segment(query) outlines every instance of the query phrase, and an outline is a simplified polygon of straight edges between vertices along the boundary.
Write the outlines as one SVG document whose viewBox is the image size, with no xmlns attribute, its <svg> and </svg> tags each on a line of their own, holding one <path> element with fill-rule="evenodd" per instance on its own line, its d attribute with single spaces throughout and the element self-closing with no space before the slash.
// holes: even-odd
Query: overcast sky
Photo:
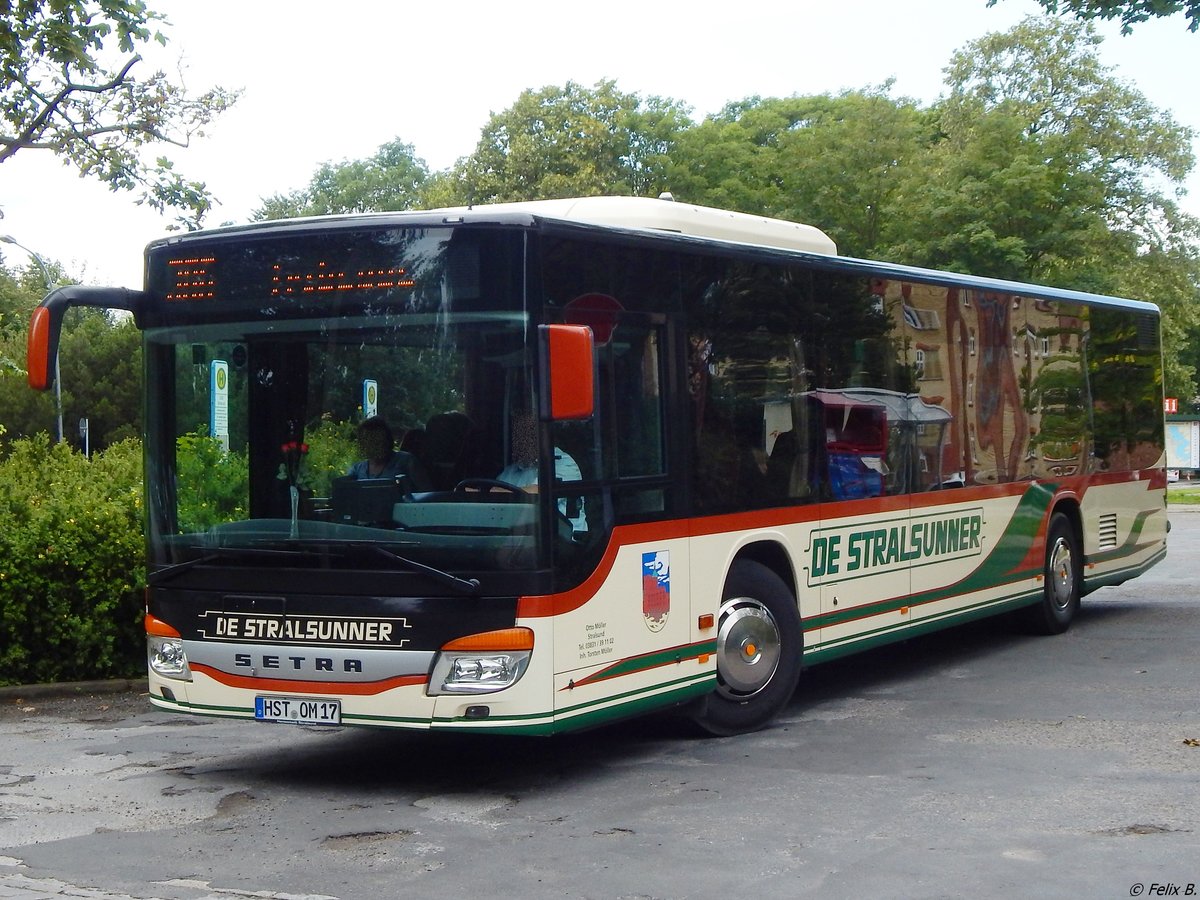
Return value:
<svg viewBox="0 0 1200 900">
<path fill-rule="evenodd" d="M 363 158 L 394 137 L 410 143 L 432 169 L 443 170 L 471 152 L 490 114 L 508 108 L 524 89 L 613 78 L 623 91 L 674 98 L 691 106 L 695 120 L 741 98 L 834 92 L 895 81 L 894 96 L 910 96 L 927 105 L 944 92 L 942 70 L 955 50 L 989 32 L 1005 30 L 1041 8 L 1032 0 L 1002 0 L 990 9 L 984 0 L 846 0 L 840 3 L 745 0 L 730 4 L 612 0 L 606 3 L 403 3 L 342 0 L 338 3 L 270 0 L 149 0 L 169 21 L 167 49 L 147 52 L 146 67 L 182 68 L 184 81 L 195 94 L 215 84 L 245 90 L 240 101 L 188 150 L 170 153 L 185 176 L 206 182 L 220 203 L 205 223 L 244 222 L 264 197 L 304 187 L 321 162 Z M 0 167 L 0 234 L 8 234 L 85 282 L 141 287 L 143 245 L 164 233 L 170 219 L 134 205 L 134 197 L 79 178 L 46 153 L 25 150 Z M 1141 25 L 1124 38 L 1115 24 L 1101 25 L 1103 62 L 1182 124 L 1200 132 L 1200 103 L 1195 88 L 1200 50 L 1200 34 L 1189 33 L 1182 15 Z M 1200 215 L 1199 175 L 1191 180 L 1187 208 Z M 21 251 L 3 245 L 6 262 L 22 264 Z"/>
</svg>

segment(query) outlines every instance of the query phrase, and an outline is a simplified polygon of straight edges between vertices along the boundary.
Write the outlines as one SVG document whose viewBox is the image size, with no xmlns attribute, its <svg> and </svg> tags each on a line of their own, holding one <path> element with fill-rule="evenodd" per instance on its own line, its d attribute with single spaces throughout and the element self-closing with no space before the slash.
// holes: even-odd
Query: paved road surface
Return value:
<svg viewBox="0 0 1200 900">
<path fill-rule="evenodd" d="M 630 898 L 801 897 L 1119 897 L 1200 895 L 1200 512 L 1173 511 L 1172 555 L 1145 578 L 1089 596 L 1075 628 L 1060 638 L 1031 638 L 992 621 L 925 638 L 812 670 L 778 725 L 758 734 L 723 740 L 700 739 L 674 721 L 658 717 L 555 740 L 433 737 L 351 730 L 327 731 L 173 716 L 152 710 L 138 694 L 8 702 L 0 709 L 0 898 L 85 897 L 93 900 L 247 898 L 514 897 Z"/>
</svg>

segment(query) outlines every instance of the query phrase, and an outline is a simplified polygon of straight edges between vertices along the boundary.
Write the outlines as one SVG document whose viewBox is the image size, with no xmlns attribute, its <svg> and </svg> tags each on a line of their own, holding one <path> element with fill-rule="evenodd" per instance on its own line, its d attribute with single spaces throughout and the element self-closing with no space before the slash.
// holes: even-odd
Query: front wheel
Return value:
<svg viewBox="0 0 1200 900">
<path fill-rule="evenodd" d="M 749 560 L 738 560 L 731 567 L 724 589 L 717 621 L 717 687 L 704 700 L 695 718 L 701 727 L 714 735 L 729 735 L 757 730 L 765 725 L 783 709 L 792 695 L 799 675 L 803 645 L 803 634 L 795 599 L 782 580 L 767 567 Z"/>
<path fill-rule="evenodd" d="M 1039 602 L 1022 611 L 1024 615 L 1023 624 L 1034 633 L 1050 635 L 1063 633 L 1068 629 L 1080 606 L 1082 571 L 1082 556 L 1077 536 L 1069 518 L 1060 511 L 1052 515 L 1047 531 L 1043 596 Z"/>
</svg>

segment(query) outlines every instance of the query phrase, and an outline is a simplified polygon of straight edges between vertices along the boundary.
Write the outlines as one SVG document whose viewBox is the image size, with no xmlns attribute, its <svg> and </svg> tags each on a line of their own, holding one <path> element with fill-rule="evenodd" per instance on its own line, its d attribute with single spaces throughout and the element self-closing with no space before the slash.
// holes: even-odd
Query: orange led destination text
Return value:
<svg viewBox="0 0 1200 900">
<path fill-rule="evenodd" d="M 343 271 L 329 268 L 325 262 L 319 262 L 315 271 L 295 272 L 284 272 L 282 266 L 275 264 L 272 271 L 272 296 L 287 296 L 337 292 L 414 287 L 415 282 L 403 267 L 387 267 L 366 269 L 349 274 Z"/>
<path fill-rule="evenodd" d="M 217 260 L 210 256 L 168 260 L 168 264 L 174 271 L 174 287 L 164 297 L 168 301 L 212 299 L 214 296 L 215 280 L 208 267 Z"/>
</svg>

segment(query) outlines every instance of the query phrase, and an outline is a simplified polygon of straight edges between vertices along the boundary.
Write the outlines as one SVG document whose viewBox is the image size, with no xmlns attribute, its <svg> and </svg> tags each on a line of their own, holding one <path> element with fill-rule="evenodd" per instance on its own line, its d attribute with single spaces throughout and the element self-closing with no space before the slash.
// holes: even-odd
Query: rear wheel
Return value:
<svg viewBox="0 0 1200 900">
<path fill-rule="evenodd" d="M 718 685 L 704 701 L 696 719 L 700 726 L 714 735 L 728 735 L 756 730 L 764 726 L 781 711 L 791 697 L 799 675 L 803 645 L 802 629 L 795 599 L 782 580 L 767 567 L 748 559 L 734 562 L 728 575 L 718 616 L 716 657 Z"/>
<path fill-rule="evenodd" d="M 1040 601 L 1023 611 L 1023 622 L 1029 630 L 1039 634 L 1059 634 L 1067 630 L 1079 609 L 1082 583 L 1082 556 L 1077 536 L 1069 518 L 1060 511 L 1052 515 L 1047 532 L 1043 595 Z"/>
</svg>

